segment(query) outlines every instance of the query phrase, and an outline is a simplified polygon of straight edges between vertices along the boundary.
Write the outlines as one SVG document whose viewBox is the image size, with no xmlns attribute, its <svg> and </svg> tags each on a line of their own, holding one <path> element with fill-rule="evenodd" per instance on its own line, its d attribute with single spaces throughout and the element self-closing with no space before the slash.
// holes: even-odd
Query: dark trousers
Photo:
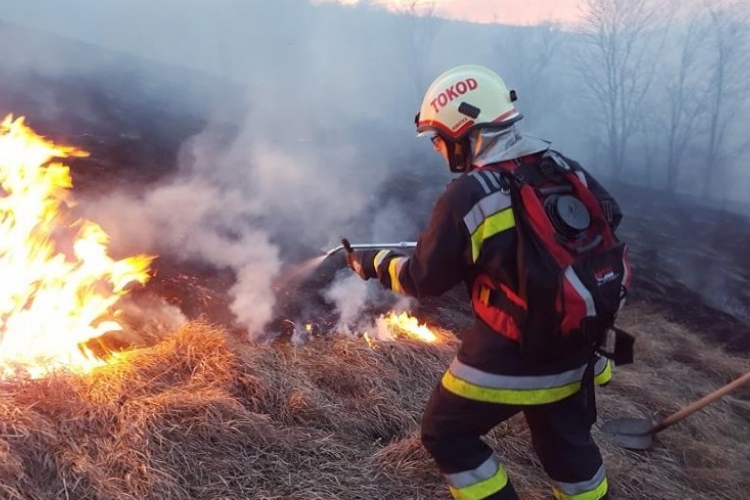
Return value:
<svg viewBox="0 0 750 500">
<path fill-rule="evenodd" d="M 546 472 L 552 480 L 567 483 L 576 483 L 591 480 L 602 465 L 602 459 L 598 448 L 591 435 L 591 423 L 584 398 L 580 393 L 554 403 L 535 406 L 516 406 L 479 402 L 456 396 L 439 385 L 431 393 L 422 421 L 422 443 L 434 458 L 442 474 L 451 474 L 474 469 L 489 459 L 494 451 L 479 438 L 501 423 L 522 410 L 530 429 L 532 444 Z M 517 498 L 510 484 L 501 492 L 486 499 L 488 500 L 513 500 Z"/>
</svg>

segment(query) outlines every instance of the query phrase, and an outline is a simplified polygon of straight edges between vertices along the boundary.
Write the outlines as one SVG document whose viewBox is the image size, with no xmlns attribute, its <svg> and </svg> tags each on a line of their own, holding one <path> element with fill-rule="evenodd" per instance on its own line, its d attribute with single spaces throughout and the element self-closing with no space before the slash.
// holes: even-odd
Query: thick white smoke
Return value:
<svg viewBox="0 0 750 500">
<path fill-rule="evenodd" d="M 236 221 L 244 217 L 252 217 L 258 214 L 258 205 L 251 200 L 244 200 L 241 191 L 224 190 L 201 181 L 187 180 L 153 189 L 144 195 L 115 194 L 88 203 L 88 210 L 99 216 L 118 248 L 130 251 L 152 250 L 159 254 L 168 254 L 180 259 L 203 261 L 233 269 L 237 276 L 237 282 L 230 291 L 234 298 L 232 309 L 239 321 L 253 331 L 257 331 L 270 319 L 273 297 L 269 292 L 272 278 L 280 267 L 277 247 L 271 244 L 267 233 L 259 228 L 246 227 L 238 228 Z"/>
</svg>

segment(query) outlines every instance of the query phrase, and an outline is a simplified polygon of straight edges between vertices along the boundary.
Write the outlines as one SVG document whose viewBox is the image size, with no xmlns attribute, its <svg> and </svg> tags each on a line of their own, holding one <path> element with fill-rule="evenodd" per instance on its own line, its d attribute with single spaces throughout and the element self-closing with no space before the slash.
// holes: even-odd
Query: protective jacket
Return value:
<svg viewBox="0 0 750 500">
<path fill-rule="evenodd" d="M 622 216 L 616 202 L 602 186 L 577 163 L 551 151 L 549 143 L 517 132 L 513 126 L 501 131 L 484 131 L 473 140 L 475 168 L 451 182 L 436 202 L 430 219 L 411 256 L 400 255 L 389 250 L 376 253 L 374 265 L 381 283 L 393 291 L 419 298 L 441 295 L 463 281 L 477 311 L 477 279 L 482 276 L 489 276 L 500 281 L 510 290 L 516 289 L 518 281 L 517 275 L 515 218 L 509 193 L 501 186 L 500 177 L 492 169 L 507 161 L 546 153 L 557 155 L 573 169 L 611 213 L 612 226 L 616 228 Z M 453 394 L 476 401 L 516 405 L 537 405 L 559 401 L 578 392 L 588 359 L 570 359 L 541 366 L 528 364 L 521 356 L 519 343 L 512 338 L 515 325 L 510 311 L 506 311 L 506 327 L 495 322 L 494 329 L 475 314 L 474 323 L 463 335 L 457 356 L 442 378 L 442 386 Z M 601 385 L 611 379 L 611 367 L 606 358 L 600 358 L 595 364 L 595 382 Z"/>
</svg>

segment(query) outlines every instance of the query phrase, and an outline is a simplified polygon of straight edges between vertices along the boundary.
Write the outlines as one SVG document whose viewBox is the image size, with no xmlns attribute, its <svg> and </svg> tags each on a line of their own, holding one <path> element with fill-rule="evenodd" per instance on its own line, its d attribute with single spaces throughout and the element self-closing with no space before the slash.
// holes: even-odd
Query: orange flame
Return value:
<svg viewBox="0 0 750 500">
<path fill-rule="evenodd" d="M 70 192 L 72 181 L 68 167 L 52 159 L 89 156 L 86 152 L 73 147 L 57 145 L 39 136 L 24 123 L 23 117 L 15 119 L 9 114 L 0 125 L 0 278 L 0 378 L 19 374 L 37 378 L 61 367 L 79 373 L 105 363 L 81 345 L 109 331 L 122 330 L 121 325 L 108 317 L 114 316 L 113 306 L 126 292 L 127 286 L 133 282 L 144 283 L 149 279 L 149 266 L 154 257 L 142 255 L 114 261 L 107 253 L 108 236 L 98 224 L 85 220 L 71 221 L 67 209 L 72 203 Z"/>
<path fill-rule="evenodd" d="M 366 331 L 362 336 L 362 337 L 370 348 L 376 348 L 376 345 L 370 334 Z"/>
<path fill-rule="evenodd" d="M 402 336 L 429 343 L 435 343 L 438 339 L 437 335 L 424 324 L 420 324 L 417 319 L 404 312 L 398 314 L 394 312 L 390 312 L 385 316 L 382 319 L 386 326 L 397 336 Z"/>
</svg>

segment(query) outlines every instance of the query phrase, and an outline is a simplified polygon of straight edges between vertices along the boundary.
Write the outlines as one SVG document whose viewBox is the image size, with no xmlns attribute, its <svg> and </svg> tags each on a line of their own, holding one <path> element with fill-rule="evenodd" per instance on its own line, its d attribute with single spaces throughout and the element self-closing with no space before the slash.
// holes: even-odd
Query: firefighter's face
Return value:
<svg viewBox="0 0 750 500">
<path fill-rule="evenodd" d="M 434 150 L 439 153 L 440 153 L 443 158 L 447 161 L 448 157 L 447 153 L 447 149 L 445 141 L 439 134 L 434 134 L 431 138 Z"/>
</svg>

